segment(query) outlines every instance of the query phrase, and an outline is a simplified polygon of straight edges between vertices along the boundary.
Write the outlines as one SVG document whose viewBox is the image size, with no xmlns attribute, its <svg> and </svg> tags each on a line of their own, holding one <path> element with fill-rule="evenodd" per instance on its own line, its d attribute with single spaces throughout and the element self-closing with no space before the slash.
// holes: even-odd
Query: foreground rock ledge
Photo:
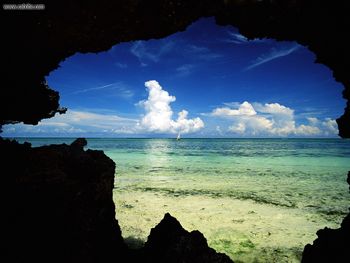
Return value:
<svg viewBox="0 0 350 263">
<path fill-rule="evenodd" d="M 123 242 L 120 229 L 115 217 L 115 208 L 112 198 L 115 164 L 102 151 L 88 150 L 84 151 L 86 139 L 78 139 L 70 145 L 53 145 L 34 148 L 28 143 L 20 144 L 14 141 L 0 139 L 0 150 L 2 174 L 2 178 L 5 182 L 5 210 L 2 211 L 7 221 L 5 228 L 5 252 L 9 260 L 3 262 L 105 262 L 116 255 L 124 255 L 126 248 Z"/>
<path fill-rule="evenodd" d="M 193 262 L 204 263 L 214 262 L 221 263 L 233 263 L 233 261 L 226 255 L 222 253 L 218 253 L 213 249 L 208 246 L 207 241 L 201 232 L 196 230 L 191 232 L 186 231 L 177 220 L 168 213 L 167 212 L 162 220 L 156 227 L 152 229 L 147 241 L 140 254 L 146 262 L 163 262 L 174 263 L 178 262 L 187 263 L 195 263 Z"/>
<path fill-rule="evenodd" d="M 317 231 L 318 238 L 312 244 L 307 244 L 304 249 L 302 259 L 302 263 L 309 263 L 330 262 L 345 263 L 350 262 L 350 256 L 349 252 L 350 244 L 350 212 L 344 219 L 341 224 L 341 228 L 335 229 L 325 228 Z M 347 181 L 350 186 L 350 172 L 349 170 Z"/>
<path fill-rule="evenodd" d="M 226 255 L 218 253 L 208 247 L 206 240 L 200 232 L 194 230 L 190 233 L 183 229 L 176 219 L 167 214 L 158 226 L 153 229 L 144 248 L 137 250 L 129 250 L 122 239 L 120 228 L 115 217 L 115 208 L 112 198 L 112 192 L 114 185 L 115 163 L 101 151 L 91 150 L 83 150 L 87 143 L 85 139 L 77 139 L 71 145 L 61 144 L 32 148 L 30 143 L 19 144 L 15 141 L 5 140 L 0 137 L 0 152 L 5 208 L 2 212 L 5 218 L 5 222 L 2 233 L 5 246 L 5 262 L 75 262 L 185 262 L 191 263 L 202 262 L 232 262 Z"/>
</svg>

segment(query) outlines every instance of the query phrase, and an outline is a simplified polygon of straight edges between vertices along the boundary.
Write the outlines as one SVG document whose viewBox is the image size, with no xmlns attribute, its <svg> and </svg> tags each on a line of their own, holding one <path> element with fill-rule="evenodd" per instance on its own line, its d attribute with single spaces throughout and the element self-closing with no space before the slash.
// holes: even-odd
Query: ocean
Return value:
<svg viewBox="0 0 350 263">
<path fill-rule="evenodd" d="M 183 227 L 189 231 L 197 229 L 203 233 L 211 247 L 230 256 L 236 262 L 300 262 L 303 247 L 315 239 L 317 230 L 326 227 L 337 228 L 348 211 L 350 202 L 349 187 L 346 182 L 347 173 L 350 169 L 350 141 L 338 139 L 182 139 L 178 141 L 174 139 L 121 139 L 97 138 L 88 140 L 87 148 L 103 150 L 116 164 L 114 199 L 116 206 L 116 214 L 123 236 L 131 247 L 141 247 L 152 229 L 163 217 L 167 211 L 179 220 Z M 19 142 L 28 141 L 34 146 L 62 143 L 70 143 L 75 139 L 69 138 L 19 138 Z"/>
</svg>

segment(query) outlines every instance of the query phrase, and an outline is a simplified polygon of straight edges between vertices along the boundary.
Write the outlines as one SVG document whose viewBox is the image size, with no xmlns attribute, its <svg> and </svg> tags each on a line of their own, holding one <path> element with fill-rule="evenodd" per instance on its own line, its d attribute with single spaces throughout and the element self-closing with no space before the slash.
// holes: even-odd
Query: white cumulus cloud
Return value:
<svg viewBox="0 0 350 263">
<path fill-rule="evenodd" d="M 240 104 L 234 103 L 233 102 L 231 108 L 229 103 L 225 103 L 228 107 L 218 107 L 211 112 L 210 116 L 229 118 L 232 122 L 228 129 L 229 132 L 240 135 L 251 136 L 315 136 L 324 136 L 337 135 L 338 133 L 337 125 L 335 120 L 327 118 L 323 121 L 313 117 L 307 118 L 307 123 L 298 125 L 296 124 L 294 110 L 278 103 L 268 103 L 264 104 L 258 103 L 250 103 L 246 101 Z"/>
<path fill-rule="evenodd" d="M 246 101 L 239 105 L 239 109 L 232 109 L 228 107 L 218 108 L 214 109 L 214 110 L 212 113 L 213 116 L 220 116 L 224 117 L 237 116 L 251 116 L 256 115 L 256 112 L 251 104 Z"/>
<path fill-rule="evenodd" d="M 338 134 L 338 127 L 336 121 L 334 119 L 326 118 L 321 124 L 324 129 L 325 129 L 326 133 L 326 135 L 333 134 Z"/>
<path fill-rule="evenodd" d="M 167 133 L 178 133 L 176 132 L 187 133 L 196 132 L 204 127 L 203 121 L 199 118 L 188 119 L 188 113 L 185 109 L 178 113 L 178 116 L 176 120 L 172 120 L 173 113 L 170 104 L 176 100 L 176 96 L 171 96 L 168 92 L 164 90 L 156 80 L 151 80 L 144 83 L 149 94 L 147 100 L 140 101 L 138 104 L 144 108 L 146 113 L 143 117 L 138 124 L 139 128 L 144 129 L 150 132 Z"/>
<path fill-rule="evenodd" d="M 280 115 L 292 116 L 294 114 L 294 110 L 290 109 L 290 108 L 285 106 L 278 103 L 268 103 L 264 104 L 264 105 L 259 103 L 255 103 L 254 106 L 258 112 L 266 113 Z"/>
</svg>

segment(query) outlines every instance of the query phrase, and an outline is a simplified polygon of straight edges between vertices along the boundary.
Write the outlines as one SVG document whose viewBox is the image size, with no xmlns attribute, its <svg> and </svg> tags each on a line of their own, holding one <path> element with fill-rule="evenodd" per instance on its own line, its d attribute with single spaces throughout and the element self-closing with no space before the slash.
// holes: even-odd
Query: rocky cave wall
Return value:
<svg viewBox="0 0 350 263">
<path fill-rule="evenodd" d="M 289 0 L 176 0 L 156 0 L 84 1 L 80 2 L 64 0 L 48 3 L 44 11 L 2 11 L 3 23 L 2 51 L 5 82 L 2 86 L 0 101 L 0 125 L 21 122 L 36 125 L 41 119 L 51 117 L 58 113 L 65 113 L 65 108 L 59 106 L 59 94 L 46 85 L 45 77 L 66 58 L 76 53 L 98 52 L 107 50 L 117 43 L 142 39 L 161 38 L 182 30 L 200 17 L 214 16 L 218 24 L 238 27 L 241 33 L 249 38 L 266 37 L 282 40 L 294 40 L 307 47 L 316 54 L 318 63 L 326 64 L 333 71 L 335 79 L 345 85 L 343 96 L 347 101 L 344 115 L 337 120 L 341 137 L 350 138 L 350 75 L 346 73 L 350 66 L 349 42 L 347 38 L 349 29 L 349 1 Z M 142 252 L 131 253 L 124 245 L 115 216 L 112 196 L 114 165 L 102 152 L 84 150 L 85 140 L 78 140 L 70 146 L 60 145 L 36 148 L 0 139 L 1 163 L 6 200 L 5 211 L 5 254 L 11 263 L 33 259 L 37 262 L 105 262 L 108 258 L 120 259 L 133 257 L 139 261 L 162 262 L 162 257 L 180 259 L 184 262 L 197 262 L 191 251 L 199 251 L 207 255 L 208 262 L 230 262 L 224 255 L 216 254 L 207 247 L 205 240 L 198 232 L 188 233 L 171 216 L 166 216 Z M 349 215 L 339 231 L 321 230 L 319 241 L 305 249 L 303 262 L 316 262 L 317 256 L 323 253 L 333 254 L 339 252 L 327 252 L 327 240 L 331 238 L 343 244 L 348 241 Z M 168 239 L 167 232 L 172 233 L 173 246 L 164 246 L 162 240 Z M 337 250 L 344 251 L 345 246 L 336 246 Z M 175 243 L 178 250 L 171 250 Z"/>
<path fill-rule="evenodd" d="M 105 262 L 117 255 L 121 257 L 126 255 L 126 250 L 118 223 L 115 217 L 115 208 L 112 199 L 112 193 L 114 182 L 115 163 L 100 151 L 84 150 L 86 139 L 78 139 L 71 145 L 53 145 L 34 148 L 28 143 L 20 144 L 16 142 L 0 138 L 0 149 L 3 192 L 5 206 L 2 211 L 5 219 L 2 230 L 3 245 L 5 257 L 3 262 Z"/>
</svg>

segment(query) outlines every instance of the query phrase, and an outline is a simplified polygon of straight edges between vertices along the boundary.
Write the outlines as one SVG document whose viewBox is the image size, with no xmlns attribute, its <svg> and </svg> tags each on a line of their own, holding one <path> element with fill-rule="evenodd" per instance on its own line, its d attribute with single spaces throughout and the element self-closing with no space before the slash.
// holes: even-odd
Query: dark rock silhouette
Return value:
<svg viewBox="0 0 350 263">
<path fill-rule="evenodd" d="M 3 76 L 2 93 L 0 99 L 0 125 L 8 123 L 22 122 L 35 125 L 39 120 L 53 116 L 57 112 L 65 112 L 58 104 L 58 93 L 50 89 L 45 82 L 45 76 L 58 67 L 61 61 L 77 52 L 98 52 L 107 50 L 117 43 L 142 39 L 161 38 L 184 29 L 200 17 L 214 16 L 219 25 L 232 25 L 238 27 L 241 33 L 249 38 L 273 38 L 279 40 L 294 40 L 307 47 L 316 54 L 316 62 L 326 65 L 333 71 L 335 79 L 345 85 L 343 96 L 347 101 L 344 115 L 337 120 L 341 137 L 350 137 L 350 77 L 348 73 L 350 57 L 348 34 L 350 21 L 349 10 L 350 1 L 288 0 L 217 0 L 194 0 L 114 1 L 106 0 L 75 2 L 64 0 L 47 2 L 44 11 L 2 11 L 3 27 L 2 50 Z"/>
<path fill-rule="evenodd" d="M 29 143 L 19 144 L 14 141 L 0 139 L 1 172 L 3 181 L 2 188 L 6 204 L 5 209 L 1 210 L 7 221 L 2 235 L 5 247 L 5 254 L 8 260 L 2 262 L 105 262 L 109 259 L 124 256 L 127 249 L 123 242 L 120 229 L 115 217 L 115 208 L 112 198 L 112 191 L 114 184 L 114 175 L 115 163 L 101 151 L 89 150 L 84 151 L 82 146 L 86 145 L 86 139 L 78 139 L 70 145 L 55 145 L 33 148 Z"/>
<path fill-rule="evenodd" d="M 317 232 L 318 238 L 314 241 L 312 245 L 308 244 L 305 246 L 302 257 L 302 263 L 334 262 L 341 263 L 346 263 L 350 261 L 350 212 L 343 220 L 339 229 L 333 229 L 325 228 Z M 349 171 L 347 181 L 350 186 L 350 173 Z"/>
<path fill-rule="evenodd" d="M 332 229 L 326 228 L 318 231 L 317 234 L 318 238 L 314 241 L 312 245 L 309 244 L 305 246 L 302 257 L 302 263 L 334 262 L 341 263 L 346 263 L 350 261 L 350 214 L 348 214 L 343 221 L 339 229 Z"/>
<path fill-rule="evenodd" d="M 221 253 L 217 253 L 214 249 L 209 248 L 207 242 L 202 233 L 195 231 L 189 232 L 185 230 L 177 220 L 168 213 L 167 212 L 162 220 L 156 227 L 152 229 L 150 234 L 141 254 L 141 257 L 147 262 L 165 262 L 174 263 L 178 262 L 187 263 L 202 263 L 213 262 L 228 263 L 233 261 L 226 255 Z"/>
</svg>

